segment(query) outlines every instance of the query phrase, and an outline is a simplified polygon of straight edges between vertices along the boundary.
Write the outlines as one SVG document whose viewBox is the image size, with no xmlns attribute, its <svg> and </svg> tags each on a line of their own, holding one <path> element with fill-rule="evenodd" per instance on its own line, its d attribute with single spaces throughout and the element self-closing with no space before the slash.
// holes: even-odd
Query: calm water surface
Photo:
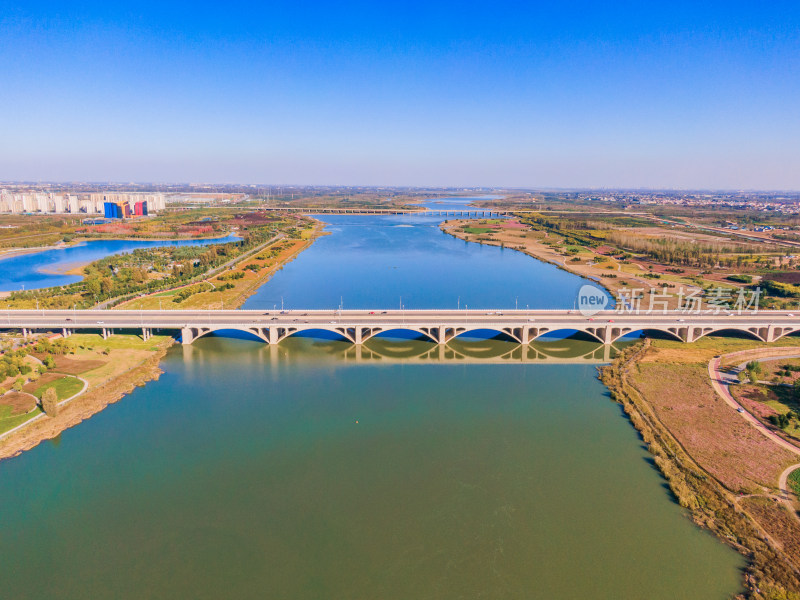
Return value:
<svg viewBox="0 0 800 600">
<path fill-rule="evenodd" d="M 295 339 L 273 348 L 255 342 L 209 338 L 169 353 L 161 380 L 135 392 L 82 425 L 18 458 L 0 463 L 0 577 L 5 598 L 231 598 L 352 599 L 465 598 L 722 599 L 738 588 L 740 560 L 734 553 L 691 524 L 669 497 L 634 431 L 605 394 L 592 365 L 468 364 L 430 361 L 416 364 L 344 361 L 345 343 Z"/>
<path fill-rule="evenodd" d="M 694 527 L 671 498 L 632 427 L 596 379 L 596 362 L 610 357 L 603 347 L 576 341 L 537 343 L 527 350 L 502 341 L 454 341 L 445 348 L 417 341 L 374 339 L 359 348 L 341 342 L 291 338 L 273 347 L 250 341 L 211 337 L 171 350 L 163 364 L 165 375 L 89 420 L 17 458 L 0 462 L 0 598 L 118 598 L 455 599 L 460 598 L 725 599 L 739 590 L 741 558 L 710 535 Z M 288 265 L 248 302 L 252 308 L 281 302 L 311 308 L 336 306 L 342 294 L 345 307 L 396 306 L 401 293 L 406 307 L 451 307 L 458 299 L 475 307 L 537 306 L 570 306 L 582 280 L 512 251 L 461 243 L 438 232 L 436 217 L 325 217 L 331 232 Z"/>
<path fill-rule="evenodd" d="M 438 227 L 443 217 L 396 215 L 381 216 L 323 215 L 316 217 L 328 224 L 325 230 L 329 235 L 322 237 L 263 286 L 243 306 L 249 309 L 271 309 L 283 305 L 287 308 L 333 309 L 342 304 L 345 309 L 372 308 L 398 308 L 403 305 L 406 309 L 463 307 L 492 309 L 527 308 L 572 308 L 579 289 L 586 280 L 513 250 L 464 242 L 442 232 Z"/>
<path fill-rule="evenodd" d="M 65 285 L 82 280 L 82 276 L 62 274 L 75 266 L 88 263 L 110 255 L 133 251 L 134 249 L 165 246 L 204 245 L 236 241 L 241 238 L 233 235 L 221 238 L 194 240 L 171 240 L 155 241 L 133 240 L 95 240 L 68 247 L 15 256 L 0 260 L 0 291 L 10 291 Z"/>
</svg>

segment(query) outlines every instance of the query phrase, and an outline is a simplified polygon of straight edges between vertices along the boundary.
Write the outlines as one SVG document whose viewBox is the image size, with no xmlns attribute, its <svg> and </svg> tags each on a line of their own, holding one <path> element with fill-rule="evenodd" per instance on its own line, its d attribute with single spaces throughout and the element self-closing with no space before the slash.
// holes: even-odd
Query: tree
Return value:
<svg viewBox="0 0 800 600">
<path fill-rule="evenodd" d="M 91 278 L 86 283 L 86 289 L 88 294 L 92 296 L 100 295 L 101 291 L 101 282 L 95 278 Z"/>
<path fill-rule="evenodd" d="M 108 277 L 103 277 L 100 281 L 100 285 L 102 294 L 107 295 L 113 290 L 113 281 Z"/>
<path fill-rule="evenodd" d="M 41 405 L 43 410 L 48 416 L 53 417 L 57 415 L 58 411 L 58 400 L 55 388 L 49 386 L 45 391 L 42 397 Z"/>
<path fill-rule="evenodd" d="M 43 362 L 45 367 L 49 369 L 53 369 L 56 365 L 54 357 L 51 355 L 47 355 L 49 356 L 46 356 Z"/>
</svg>

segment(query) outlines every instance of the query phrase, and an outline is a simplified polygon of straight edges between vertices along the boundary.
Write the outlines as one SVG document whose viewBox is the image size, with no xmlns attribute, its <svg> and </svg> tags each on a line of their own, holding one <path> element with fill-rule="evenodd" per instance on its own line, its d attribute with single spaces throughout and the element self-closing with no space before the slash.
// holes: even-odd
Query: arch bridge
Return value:
<svg viewBox="0 0 800 600">
<path fill-rule="evenodd" d="M 540 338 L 560 332 L 577 332 L 606 345 L 636 332 L 655 333 L 688 343 L 710 334 L 732 332 L 770 343 L 800 330 L 800 318 L 787 311 L 760 311 L 744 313 L 690 314 L 674 311 L 651 314 L 627 314 L 605 311 L 589 317 L 570 310 L 348 310 L 344 311 L 316 310 L 263 311 L 247 310 L 176 310 L 154 311 L 118 310 L 8 310 L 4 316 L 0 311 L 0 329 L 21 329 L 24 335 L 32 331 L 61 331 L 65 336 L 77 330 L 95 330 L 109 336 L 115 330 L 140 330 L 146 339 L 154 329 L 180 332 L 182 343 L 189 344 L 201 337 L 221 330 L 235 330 L 247 333 L 270 344 L 275 344 L 292 335 L 319 330 L 335 334 L 357 346 L 375 336 L 398 330 L 412 332 L 437 344 L 445 344 L 458 337 L 481 331 L 489 331 L 524 345 Z"/>
</svg>

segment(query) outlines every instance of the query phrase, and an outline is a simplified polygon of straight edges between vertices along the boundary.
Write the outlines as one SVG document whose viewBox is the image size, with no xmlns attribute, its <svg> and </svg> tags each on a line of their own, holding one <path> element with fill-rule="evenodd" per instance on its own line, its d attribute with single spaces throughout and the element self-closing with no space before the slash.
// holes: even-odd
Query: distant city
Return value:
<svg viewBox="0 0 800 600">
<path fill-rule="evenodd" d="M 47 192 L 12 192 L 6 189 L 0 189 L 0 212 L 15 214 L 51 214 L 90 215 L 101 214 L 108 218 L 124 218 L 134 216 L 144 216 L 165 208 L 166 202 L 164 194 L 158 193 L 149 194 L 137 193 L 86 193 L 82 194 Z"/>
</svg>

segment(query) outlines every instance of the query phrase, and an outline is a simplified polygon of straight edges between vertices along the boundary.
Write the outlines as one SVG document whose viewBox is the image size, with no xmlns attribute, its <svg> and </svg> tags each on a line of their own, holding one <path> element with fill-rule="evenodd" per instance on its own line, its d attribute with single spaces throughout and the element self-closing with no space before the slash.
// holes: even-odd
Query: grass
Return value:
<svg viewBox="0 0 800 600">
<path fill-rule="evenodd" d="M 0 433 L 4 433 L 28 421 L 42 412 L 38 407 L 29 413 L 17 414 L 13 414 L 13 409 L 9 406 L 0 405 Z"/>
<path fill-rule="evenodd" d="M 45 391 L 50 388 L 55 388 L 58 399 L 60 401 L 70 397 L 80 392 L 83 387 L 83 383 L 81 380 L 71 376 L 65 376 L 45 384 L 35 389 L 33 393 L 37 398 L 41 399 Z"/>
<path fill-rule="evenodd" d="M 789 485 L 796 495 L 800 496 L 800 468 L 799 468 L 790 473 L 787 480 Z"/>
<path fill-rule="evenodd" d="M 471 234 L 478 234 L 476 235 L 491 233 L 495 231 L 495 230 L 491 228 L 470 227 L 466 227 L 462 230 L 466 233 Z"/>
<path fill-rule="evenodd" d="M 69 338 L 75 345 L 75 354 L 68 357 L 79 360 L 92 361 L 100 365 L 81 373 L 82 377 L 88 381 L 91 387 L 104 383 L 145 360 L 154 352 L 164 345 L 170 342 L 172 338 L 167 335 L 155 335 L 147 341 L 142 340 L 139 335 L 123 334 L 115 334 L 104 340 L 97 334 L 75 334 Z M 108 355 L 102 354 L 105 349 L 110 350 Z"/>
</svg>

